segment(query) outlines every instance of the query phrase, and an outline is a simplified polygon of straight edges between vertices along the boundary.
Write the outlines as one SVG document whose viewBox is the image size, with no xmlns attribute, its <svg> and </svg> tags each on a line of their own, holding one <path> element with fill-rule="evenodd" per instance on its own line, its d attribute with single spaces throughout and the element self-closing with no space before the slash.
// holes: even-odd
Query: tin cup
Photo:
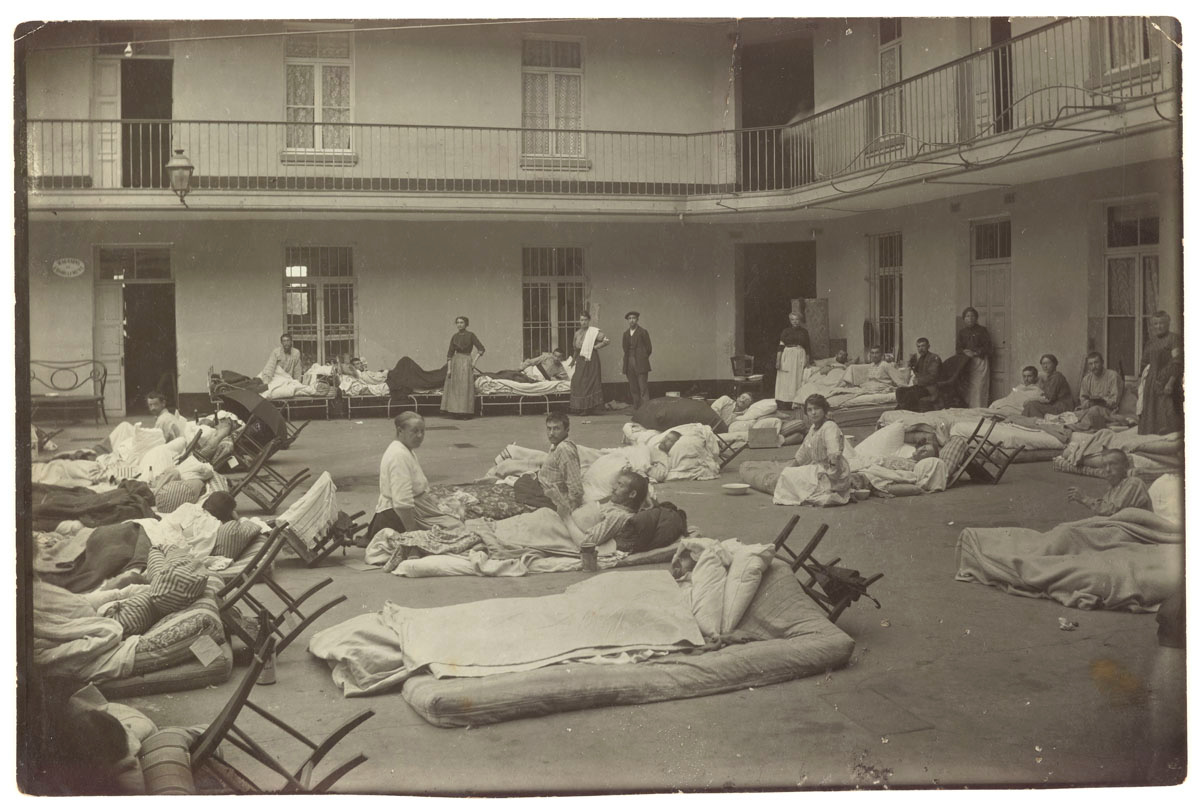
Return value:
<svg viewBox="0 0 1200 807">
<path fill-rule="evenodd" d="M 256 681 L 256 685 L 271 685 L 276 683 L 276 674 L 275 667 L 276 657 L 273 651 L 267 657 Z"/>
<path fill-rule="evenodd" d="M 589 572 L 595 572 L 599 570 L 598 563 L 597 551 L 595 546 L 589 546 L 580 548 L 580 555 L 582 563 L 582 570 Z"/>
</svg>

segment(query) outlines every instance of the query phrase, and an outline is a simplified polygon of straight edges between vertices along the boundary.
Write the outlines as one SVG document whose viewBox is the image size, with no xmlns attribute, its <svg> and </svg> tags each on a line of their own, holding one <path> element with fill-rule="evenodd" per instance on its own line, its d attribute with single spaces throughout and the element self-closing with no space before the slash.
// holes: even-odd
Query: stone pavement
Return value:
<svg viewBox="0 0 1200 807">
<path fill-rule="evenodd" d="M 822 522 L 831 526 L 817 557 L 840 557 L 866 574 L 882 571 L 886 576 L 872 589 L 883 609 L 863 599 L 837 622 L 858 643 L 849 667 L 821 676 L 711 697 L 580 711 L 465 730 L 436 728 L 424 722 L 396 692 L 363 699 L 343 699 L 323 662 L 308 654 L 303 637 L 278 658 L 276 685 L 255 688 L 253 699 L 315 733 L 369 707 L 378 713 L 336 748 L 327 766 L 362 750 L 371 758 L 340 782 L 338 791 L 425 795 L 915 786 L 1116 784 L 1136 781 L 1140 771 L 1131 754 L 1145 732 L 1147 678 L 1157 649 L 1153 615 L 1069 610 L 1051 601 L 1013 596 L 982 585 L 954 581 L 956 537 L 965 526 L 1018 524 L 1041 530 L 1088 514 L 1064 499 L 1068 485 L 1099 496 L 1103 480 L 1058 474 L 1047 462 L 1013 465 L 999 486 L 969 484 L 932 496 L 858 503 L 831 509 L 777 507 L 763 494 L 723 496 L 720 483 L 737 479 L 736 464 L 747 459 L 784 459 L 795 449 L 746 450 L 715 482 L 673 482 L 659 487 L 660 497 L 677 503 L 706 535 L 769 543 L 793 513 L 801 515 L 795 535 L 803 540 Z M 279 560 L 277 577 L 291 589 L 331 576 L 329 591 L 349 598 L 324 616 L 310 632 L 380 607 L 385 600 L 420 608 L 488 598 L 552 594 L 583 578 L 583 572 L 516 577 L 407 579 L 343 566 L 361 559 L 361 550 L 351 550 L 310 571 L 293 558 Z M 273 464 L 286 473 L 304 466 L 332 472 L 345 511 L 373 510 L 379 459 L 393 432 L 390 420 L 314 422 Z M 434 415 L 419 457 L 431 483 L 469 481 L 482 475 L 506 442 L 541 448 L 545 442 L 542 417 L 526 415 L 456 421 Z M 219 687 L 130 700 L 160 725 L 207 724 L 227 698 L 245 667 L 235 667 L 233 679 Z M 614 414 L 572 419 L 572 436 L 580 445 L 617 446 L 626 415 Z M 110 429 L 78 424 L 57 438 L 60 448 L 79 447 Z M 1059 615 L 1080 623 L 1074 632 L 1059 630 Z"/>
</svg>

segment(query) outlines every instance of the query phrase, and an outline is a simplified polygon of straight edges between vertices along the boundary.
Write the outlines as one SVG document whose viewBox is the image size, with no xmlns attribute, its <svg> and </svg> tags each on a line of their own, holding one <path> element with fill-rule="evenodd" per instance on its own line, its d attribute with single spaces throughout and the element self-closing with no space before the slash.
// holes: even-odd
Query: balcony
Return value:
<svg viewBox="0 0 1200 807">
<path fill-rule="evenodd" d="M 357 124 L 320 125 L 264 121 L 30 119 L 27 123 L 30 206 L 87 192 L 112 201 L 131 191 L 166 188 L 164 166 L 174 149 L 184 149 L 196 166 L 192 189 L 245 196 L 336 194 L 341 198 L 389 196 L 518 197 L 525 196 L 660 200 L 687 204 L 698 200 L 762 196 L 765 204 L 817 187 L 874 184 L 915 168 L 945 173 L 983 167 L 1019 153 L 1049 147 L 1044 133 L 1055 133 L 1057 144 L 1096 134 L 1124 135 L 1131 122 L 1118 119 L 1133 107 L 1142 110 L 1142 120 L 1161 127 L 1177 101 L 1178 52 L 1163 32 L 1142 18 L 1066 19 L 785 126 L 697 133 Z"/>
</svg>

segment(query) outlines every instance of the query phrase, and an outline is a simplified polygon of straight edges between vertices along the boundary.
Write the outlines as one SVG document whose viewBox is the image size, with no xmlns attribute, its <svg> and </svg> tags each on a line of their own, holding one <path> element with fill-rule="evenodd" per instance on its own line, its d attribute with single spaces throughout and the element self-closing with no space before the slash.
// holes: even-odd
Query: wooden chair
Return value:
<svg viewBox="0 0 1200 807">
<path fill-rule="evenodd" d="M 754 356 L 746 354 L 741 354 L 730 357 L 733 380 L 733 397 L 736 398 L 744 389 L 752 389 L 761 392 L 764 378 L 763 373 L 754 373 Z"/>
<path fill-rule="evenodd" d="M 828 524 L 821 524 L 807 544 L 799 552 L 795 552 L 786 544 L 799 518 L 794 514 L 774 542 L 776 553 L 789 563 L 792 572 L 798 574 L 803 571 L 808 579 L 799 578 L 800 586 L 828 615 L 831 622 L 836 622 L 837 618 L 853 603 L 864 596 L 874 602 L 877 609 L 881 607 L 880 602 L 866 592 L 868 588 L 884 576 L 882 572 L 865 579 L 857 570 L 838 566 L 841 557 L 824 564 L 812 556 L 828 529 Z"/>
<path fill-rule="evenodd" d="M 242 492 L 255 502 L 268 514 L 274 514 L 286 497 L 310 476 L 310 470 L 306 467 L 289 478 L 266 464 L 278 447 L 278 441 L 272 440 L 254 453 L 250 453 L 257 444 L 240 438 L 234 441 L 234 458 L 244 471 L 243 475 L 230 489 L 230 495 L 235 496 Z"/>
<path fill-rule="evenodd" d="M 714 434 L 720 447 L 720 451 L 718 456 L 719 462 L 719 468 L 723 469 L 748 446 L 748 442 L 743 442 L 739 445 L 735 446 L 732 441 L 725 439 L 725 436 Z"/>
<path fill-rule="evenodd" d="M 180 465 L 195 452 L 202 436 L 201 430 L 198 427 L 193 437 L 187 444 L 184 451 L 176 461 L 175 465 Z"/>
<path fill-rule="evenodd" d="M 319 606 L 306 614 L 301 607 L 312 595 L 332 583 L 332 578 L 325 578 L 298 595 L 294 595 L 275 581 L 272 575 L 272 563 L 286 541 L 285 524 L 278 524 L 258 553 L 243 570 L 227 582 L 217 593 L 218 610 L 227 629 L 249 647 L 257 647 L 257 641 L 240 612 L 238 605 L 245 605 L 258 622 L 260 630 L 265 630 L 276 639 L 276 652 L 281 652 L 321 615 L 347 599 L 344 594 Z M 261 584 L 267 587 L 281 606 L 274 610 L 253 592 L 254 587 Z"/>
<path fill-rule="evenodd" d="M 952 471 L 946 487 L 954 486 L 965 474 L 974 480 L 994 484 L 999 482 L 1007 468 L 1025 447 L 1021 445 L 1014 449 L 1007 449 L 988 440 L 995 426 L 1001 419 L 997 416 L 981 417 L 967 442 L 967 450 L 964 461 Z"/>
<path fill-rule="evenodd" d="M 358 523 L 357 519 L 365 515 L 365 510 L 352 515 L 339 511 L 337 518 L 324 535 L 317 538 L 311 547 L 285 523 L 283 530 L 287 544 L 309 568 L 314 567 L 339 548 L 345 549 L 355 545 L 354 541 L 357 533 L 366 529 L 369 525 L 365 523 Z"/>
<path fill-rule="evenodd" d="M 191 765 L 194 772 L 210 774 L 235 793 L 324 793 L 348 772 L 368 759 L 361 752 L 333 770 L 314 784 L 312 780 L 317 767 L 328 753 L 353 730 L 375 715 L 373 710 L 366 710 L 345 721 L 323 740 L 317 741 L 309 738 L 294 727 L 251 701 L 249 697 L 266 661 L 277 651 L 275 638 L 263 632 L 254 648 L 252 660 L 245 675 L 217 717 L 193 743 L 190 750 Z M 308 749 L 307 755 L 296 769 L 290 769 L 249 735 L 243 712 L 247 709 L 289 735 Z M 282 779 L 283 785 L 269 788 L 261 786 L 248 774 L 234 766 L 227 754 L 217 755 L 218 747 L 227 742 Z"/>
</svg>

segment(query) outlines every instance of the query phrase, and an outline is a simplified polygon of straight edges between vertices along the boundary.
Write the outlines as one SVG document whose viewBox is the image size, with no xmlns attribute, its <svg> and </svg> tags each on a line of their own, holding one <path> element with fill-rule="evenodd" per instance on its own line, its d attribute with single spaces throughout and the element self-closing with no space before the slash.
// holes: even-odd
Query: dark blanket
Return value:
<svg viewBox="0 0 1200 807">
<path fill-rule="evenodd" d="M 530 384 L 531 383 L 537 383 L 522 372 L 517 370 L 500 370 L 498 371 L 481 373 L 481 376 L 488 377 L 518 383 Z"/>
<path fill-rule="evenodd" d="M 64 565 L 61 571 L 51 573 L 43 572 L 39 575 L 43 580 L 76 593 L 81 593 L 94 590 L 105 580 L 128 570 L 145 568 L 150 546 L 149 538 L 141 526 L 132 522 L 97 527 L 87 539 L 83 553 L 72 562 Z"/>
<path fill-rule="evenodd" d="M 410 394 L 415 390 L 439 389 L 444 385 L 447 368 L 447 364 L 433 371 L 423 370 L 411 357 L 403 356 L 387 375 L 387 383 L 392 396 L 405 396 Z"/>
<path fill-rule="evenodd" d="M 258 377 L 248 377 L 234 371 L 222 370 L 220 374 L 220 382 L 213 391 L 218 393 L 229 388 L 243 389 L 261 394 L 267 389 L 267 385 Z"/>
<path fill-rule="evenodd" d="M 965 405 L 958 391 L 960 379 L 970 362 L 970 358 L 962 354 L 956 354 L 942 362 L 933 390 L 926 386 L 911 386 L 898 388 L 896 393 L 897 405 L 895 409 L 922 412 L 955 407 L 961 407 Z"/>
<path fill-rule="evenodd" d="M 147 483 L 135 480 L 122 480 L 115 490 L 97 493 L 85 488 L 73 488 L 34 483 L 32 487 L 33 529 L 43 531 L 53 531 L 61 521 L 76 520 L 91 528 L 139 518 L 156 518 L 153 508 L 155 498 Z"/>
<path fill-rule="evenodd" d="M 669 502 L 663 502 L 658 505 L 644 510 L 636 514 L 622 527 L 614 538 L 618 549 L 628 553 L 640 553 L 670 545 L 687 533 L 687 513 Z"/>
<path fill-rule="evenodd" d="M 632 421 L 646 428 L 661 431 L 692 423 L 698 423 L 710 426 L 715 434 L 727 433 L 728 427 L 711 406 L 704 402 L 690 398 L 661 397 L 648 400 L 633 413 Z"/>
</svg>

